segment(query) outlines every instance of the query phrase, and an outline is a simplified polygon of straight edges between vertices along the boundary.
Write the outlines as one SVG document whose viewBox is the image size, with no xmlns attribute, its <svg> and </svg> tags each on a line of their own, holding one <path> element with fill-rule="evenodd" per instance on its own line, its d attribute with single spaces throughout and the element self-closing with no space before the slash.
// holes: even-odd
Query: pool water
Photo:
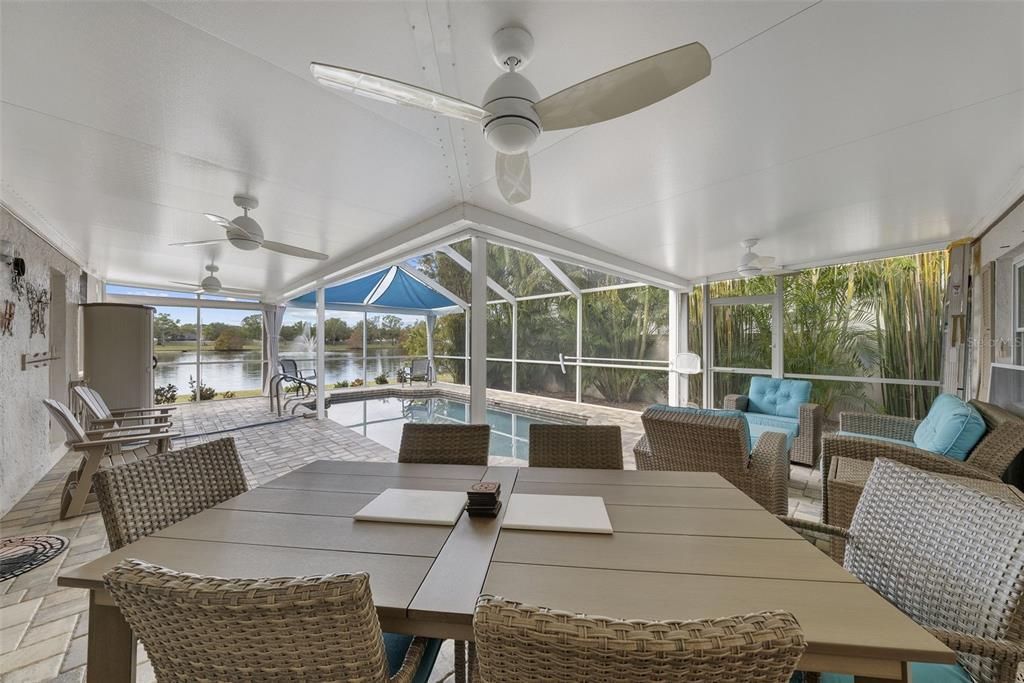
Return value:
<svg viewBox="0 0 1024 683">
<path fill-rule="evenodd" d="M 469 407 L 467 403 L 444 398 L 409 399 L 380 398 L 331 404 L 328 410 L 328 418 L 398 452 L 403 426 L 406 422 L 427 423 L 468 423 Z M 491 427 L 490 455 L 528 459 L 528 439 L 530 424 L 550 424 L 550 422 L 508 411 L 487 409 L 487 421 Z"/>
</svg>

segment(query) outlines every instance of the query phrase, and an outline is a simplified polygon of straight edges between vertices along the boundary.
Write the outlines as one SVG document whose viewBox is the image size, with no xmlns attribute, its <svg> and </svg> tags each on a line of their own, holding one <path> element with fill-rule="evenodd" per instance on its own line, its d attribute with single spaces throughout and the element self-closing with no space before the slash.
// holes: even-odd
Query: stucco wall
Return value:
<svg viewBox="0 0 1024 683">
<path fill-rule="evenodd" d="M 0 515 L 6 513 L 54 464 L 61 454 L 61 438 L 51 443 L 49 420 L 41 401 L 51 394 L 50 370 L 46 367 L 32 367 L 22 371 L 22 353 L 45 352 L 52 345 L 56 353 L 64 357 L 64 374 L 55 381 L 65 387 L 62 400 L 66 401 L 66 387 L 69 379 L 78 376 L 78 309 L 81 269 L 50 246 L 0 206 L 0 239 L 11 240 L 15 251 L 26 261 L 26 280 L 49 290 L 52 269 L 64 273 L 66 306 L 64 320 L 66 332 L 62 339 L 52 339 L 48 320 L 47 336 L 30 336 L 29 307 L 26 300 L 18 301 L 12 289 L 10 267 L 0 263 L 0 307 L 7 299 L 17 302 L 12 336 L 0 336 L 0 506 Z"/>
</svg>

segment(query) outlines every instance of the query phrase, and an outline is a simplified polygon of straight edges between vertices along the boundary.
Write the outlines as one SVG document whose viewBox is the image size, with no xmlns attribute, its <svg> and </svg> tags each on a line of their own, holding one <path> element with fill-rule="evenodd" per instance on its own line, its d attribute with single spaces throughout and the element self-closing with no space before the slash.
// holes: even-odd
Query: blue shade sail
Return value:
<svg viewBox="0 0 1024 683">
<path fill-rule="evenodd" d="M 413 277 L 395 265 L 391 267 L 342 284 L 326 288 L 325 293 L 325 304 L 329 310 L 333 305 L 360 306 L 364 305 L 385 308 L 429 311 L 457 306 L 456 302 Z M 303 308 L 316 308 L 316 292 L 312 291 L 290 300 L 287 305 Z"/>
</svg>

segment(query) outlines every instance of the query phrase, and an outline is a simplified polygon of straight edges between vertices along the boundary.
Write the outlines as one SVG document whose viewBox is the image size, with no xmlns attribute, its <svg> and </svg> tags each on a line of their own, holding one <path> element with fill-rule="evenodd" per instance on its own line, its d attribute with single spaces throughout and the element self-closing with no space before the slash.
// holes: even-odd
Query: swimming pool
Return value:
<svg viewBox="0 0 1024 683">
<path fill-rule="evenodd" d="M 427 423 L 467 423 L 469 411 L 468 403 L 448 398 L 426 398 L 406 399 L 390 397 L 342 402 L 332 402 L 327 413 L 330 419 L 396 451 L 399 449 L 403 425 L 408 422 Z M 528 459 L 528 446 L 530 424 L 553 424 L 553 420 L 544 420 L 512 411 L 487 408 L 487 421 L 491 427 L 490 455 Z"/>
</svg>

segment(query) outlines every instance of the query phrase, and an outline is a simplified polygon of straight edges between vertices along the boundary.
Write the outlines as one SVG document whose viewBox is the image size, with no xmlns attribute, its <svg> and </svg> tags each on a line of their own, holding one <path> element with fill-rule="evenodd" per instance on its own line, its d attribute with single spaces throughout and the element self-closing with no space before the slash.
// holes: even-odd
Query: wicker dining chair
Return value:
<svg viewBox="0 0 1024 683">
<path fill-rule="evenodd" d="M 113 567 L 103 578 L 108 590 L 132 631 L 144 646 L 158 681 L 274 681 L 357 681 L 369 683 L 424 683 L 435 663 L 439 641 L 382 634 L 366 573 L 304 577 L 233 579 L 197 576 L 129 559 Z"/>
<path fill-rule="evenodd" d="M 538 467 L 608 469 L 623 469 L 623 453 L 620 427 L 613 425 L 563 425 L 531 424 L 529 430 L 529 467 Z"/>
<path fill-rule="evenodd" d="M 402 437 L 398 457 L 398 463 L 456 464 L 463 465 L 488 465 L 490 426 L 485 424 L 452 424 L 406 423 L 403 427 Z"/>
<path fill-rule="evenodd" d="M 876 459 L 849 529 L 789 518 L 784 519 L 793 527 L 847 540 L 843 567 L 957 652 L 958 663 L 979 683 L 1013 683 L 1024 651 L 1024 505 L 990 495 L 935 474 L 885 459 Z M 913 676 L 913 681 L 928 683 L 928 676 Z"/>
<path fill-rule="evenodd" d="M 716 472 L 774 514 L 785 515 L 788 507 L 789 459 L 786 450 L 786 436 L 778 432 L 763 432 L 749 454 L 749 440 L 745 418 L 722 411 L 707 411 L 651 406 L 641 414 L 645 435 L 634 448 L 637 470 Z"/>
<path fill-rule="evenodd" d="M 822 438 L 821 461 L 822 482 L 826 482 L 833 459 L 839 457 L 871 461 L 877 458 L 885 458 L 936 473 L 998 481 L 1018 454 L 1024 451 L 1024 420 L 1010 412 L 995 405 L 973 399 L 968 403 L 977 410 L 985 422 L 987 430 L 984 436 L 970 452 L 965 460 L 961 461 L 912 446 L 914 433 L 922 421 L 897 416 L 844 412 L 840 416 L 840 433 L 825 434 Z M 822 521 L 828 521 L 829 499 L 827 486 L 822 486 Z M 878 437 L 912 443 L 906 445 L 871 437 Z"/>
<path fill-rule="evenodd" d="M 787 683 L 806 647 L 802 630 L 793 615 L 782 611 L 762 612 L 741 616 L 685 621 L 664 621 L 624 620 L 585 615 L 531 606 L 487 595 L 479 597 L 473 621 L 480 681 L 484 683 L 534 683 L 586 681 L 590 683 Z"/>
<path fill-rule="evenodd" d="M 93 478 L 93 486 L 98 499 L 111 550 L 116 550 L 126 545 L 247 491 L 248 486 L 233 439 L 229 437 L 150 457 L 136 462 L 98 471 Z"/>
</svg>

